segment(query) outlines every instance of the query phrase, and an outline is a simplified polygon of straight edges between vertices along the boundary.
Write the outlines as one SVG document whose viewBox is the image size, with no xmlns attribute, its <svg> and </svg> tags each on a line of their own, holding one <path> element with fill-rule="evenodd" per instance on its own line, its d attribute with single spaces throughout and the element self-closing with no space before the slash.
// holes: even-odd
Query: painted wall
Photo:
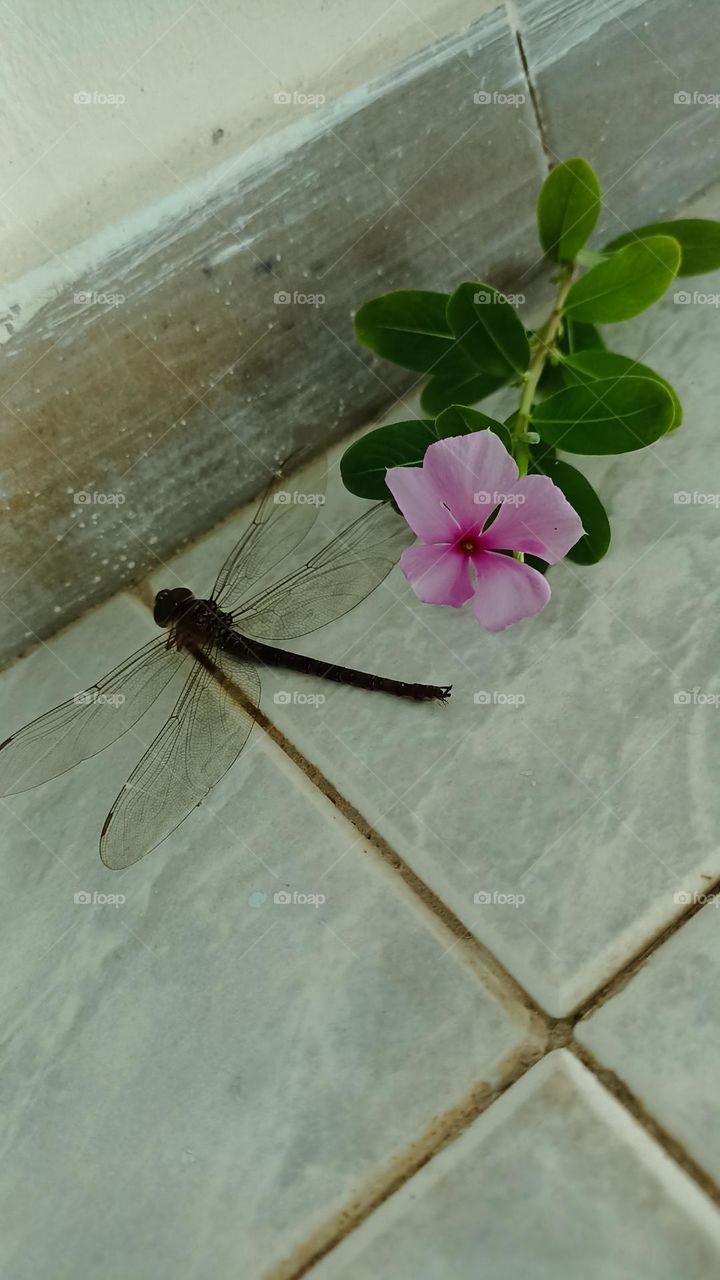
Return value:
<svg viewBox="0 0 720 1280">
<path fill-rule="evenodd" d="M 0 69 L 0 280 L 10 281 L 120 219 L 208 171 L 223 160 L 318 107 L 318 98 L 331 101 L 449 33 L 460 31 L 496 4 L 492 0 L 301 0 L 93 0 L 9 0 L 3 7 Z"/>
</svg>

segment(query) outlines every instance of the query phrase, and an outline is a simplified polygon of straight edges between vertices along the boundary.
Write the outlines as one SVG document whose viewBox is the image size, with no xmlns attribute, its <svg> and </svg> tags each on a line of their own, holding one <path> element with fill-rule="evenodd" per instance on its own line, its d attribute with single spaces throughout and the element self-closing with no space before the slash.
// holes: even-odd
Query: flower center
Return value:
<svg viewBox="0 0 720 1280">
<path fill-rule="evenodd" d="M 479 543 L 476 537 L 466 535 L 457 544 L 460 551 L 468 555 L 474 554 L 479 548 Z"/>
</svg>

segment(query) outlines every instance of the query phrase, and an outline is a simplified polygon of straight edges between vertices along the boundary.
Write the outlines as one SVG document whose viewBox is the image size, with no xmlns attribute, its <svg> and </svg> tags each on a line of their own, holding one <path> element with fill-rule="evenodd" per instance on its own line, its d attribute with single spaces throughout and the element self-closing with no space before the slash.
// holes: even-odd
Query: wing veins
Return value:
<svg viewBox="0 0 720 1280">
<path fill-rule="evenodd" d="M 316 630 L 350 611 L 378 586 L 396 563 L 401 550 L 412 542 L 414 536 L 407 526 L 387 504 L 376 504 L 338 534 L 303 565 L 247 601 L 234 616 L 234 625 L 250 637 L 266 640 L 294 638 Z M 323 586 L 332 582 L 334 576 L 342 590 L 323 596 Z M 331 605 L 334 600 L 339 607 L 325 609 L 325 615 L 318 618 L 317 605 Z M 274 629 L 264 630 L 274 614 L 276 621 Z M 357 574 L 353 578 L 346 571 L 355 568 Z M 307 618 L 314 606 L 316 616 Z M 280 621 L 284 605 L 285 617 Z M 309 625 L 303 622 L 303 613 Z"/>
<path fill-rule="evenodd" d="M 106 819 L 101 838 L 101 859 L 113 869 L 129 866 L 159 844 L 182 823 L 230 768 L 245 745 L 254 721 L 250 713 L 236 706 L 222 680 L 217 679 L 212 668 L 221 676 L 225 676 L 222 651 L 216 647 L 208 655 L 211 668 L 196 660 L 171 713 L 118 795 Z M 237 681 L 250 703 L 259 701 L 260 683 L 256 672 L 246 664 L 236 664 Z"/>
</svg>

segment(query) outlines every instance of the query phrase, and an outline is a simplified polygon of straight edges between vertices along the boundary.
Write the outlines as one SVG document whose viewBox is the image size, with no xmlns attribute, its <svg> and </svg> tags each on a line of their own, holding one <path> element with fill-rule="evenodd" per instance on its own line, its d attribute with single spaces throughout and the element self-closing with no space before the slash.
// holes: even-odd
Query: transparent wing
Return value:
<svg viewBox="0 0 720 1280">
<path fill-rule="evenodd" d="M 165 839 L 189 814 L 232 765 L 245 744 L 253 724 L 252 710 L 260 699 L 260 680 L 253 666 L 232 661 L 215 648 L 206 656 L 203 664 L 196 660 L 172 713 L 119 794 L 103 826 L 99 849 L 102 860 L 112 870 L 132 865 Z"/>
<path fill-rule="evenodd" d="M 166 648 L 164 639 L 158 638 L 146 645 L 94 685 L 39 717 L 11 736 L 0 747 L 0 794 L 4 795 L 25 791 L 67 771 L 76 764 L 102 751 L 130 728 L 154 702 L 184 661 L 183 656 Z"/>
<path fill-rule="evenodd" d="M 279 474 L 268 487 L 252 522 L 225 562 L 215 583 L 212 595 L 226 610 L 232 611 L 256 581 L 294 550 L 314 525 L 320 505 L 324 504 L 327 470 L 326 456 L 321 455 L 300 482 Z M 291 456 L 283 465 L 284 469 L 297 467 L 308 454 L 308 449 Z"/>
<path fill-rule="evenodd" d="M 244 605 L 234 616 L 234 626 L 250 638 L 272 642 L 294 638 L 307 634 L 342 616 L 358 604 L 379 585 L 397 562 L 402 551 L 414 541 L 415 535 L 389 504 L 381 503 L 362 515 L 302 567 Z"/>
</svg>

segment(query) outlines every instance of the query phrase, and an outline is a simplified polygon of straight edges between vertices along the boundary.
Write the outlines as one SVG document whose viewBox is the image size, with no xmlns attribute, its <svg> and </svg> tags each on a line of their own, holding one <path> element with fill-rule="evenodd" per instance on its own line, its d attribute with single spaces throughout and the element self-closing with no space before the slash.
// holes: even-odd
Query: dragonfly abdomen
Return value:
<svg viewBox="0 0 720 1280">
<path fill-rule="evenodd" d="M 276 667 L 294 671 L 371 691 L 381 692 L 418 701 L 436 701 L 444 703 L 450 696 L 452 686 L 437 686 L 400 681 L 332 663 L 306 655 L 299 654 L 251 639 L 233 631 L 218 639 L 219 645 L 229 656 L 261 666 Z"/>
</svg>

